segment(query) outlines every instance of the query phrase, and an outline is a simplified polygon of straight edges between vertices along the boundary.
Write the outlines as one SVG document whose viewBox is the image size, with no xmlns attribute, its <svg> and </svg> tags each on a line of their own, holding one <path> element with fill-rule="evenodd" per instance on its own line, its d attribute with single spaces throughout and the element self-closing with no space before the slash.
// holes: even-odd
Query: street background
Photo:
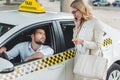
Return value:
<svg viewBox="0 0 120 80">
<path fill-rule="evenodd" d="M 120 7 L 113 7 L 112 5 L 108 7 L 101 6 L 103 7 L 93 7 L 92 5 L 93 9 L 93 14 L 98 18 L 104 22 L 112 27 L 120 30 Z M 60 2 L 59 0 L 52 1 L 48 0 L 39 0 L 39 4 L 40 3 L 45 7 L 47 11 L 55 11 L 60 12 L 61 7 Z M 5 2 L 7 1 L 0 1 L 0 11 L 11 10 L 17 10 L 18 7 L 21 2 L 17 1 L 12 1 L 10 5 L 5 5 Z"/>
</svg>

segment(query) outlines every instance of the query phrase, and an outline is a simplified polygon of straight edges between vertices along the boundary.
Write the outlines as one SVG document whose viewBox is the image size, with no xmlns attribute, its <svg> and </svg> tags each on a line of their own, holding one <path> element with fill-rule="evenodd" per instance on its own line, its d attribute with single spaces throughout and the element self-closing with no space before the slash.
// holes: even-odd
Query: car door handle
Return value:
<svg viewBox="0 0 120 80">
<path fill-rule="evenodd" d="M 53 70 L 61 68 L 65 66 L 65 63 L 61 63 L 48 67 L 49 70 Z"/>
</svg>

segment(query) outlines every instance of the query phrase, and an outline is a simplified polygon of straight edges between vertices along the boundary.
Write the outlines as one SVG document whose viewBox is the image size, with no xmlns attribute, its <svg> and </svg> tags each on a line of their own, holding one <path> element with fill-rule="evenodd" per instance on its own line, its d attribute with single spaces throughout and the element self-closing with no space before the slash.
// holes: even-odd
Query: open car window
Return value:
<svg viewBox="0 0 120 80">
<path fill-rule="evenodd" d="M 11 29 L 16 25 L 12 25 L 0 23 L 0 37 Z"/>
<path fill-rule="evenodd" d="M 29 26 L 26 30 L 24 27 L 24 31 L 23 29 L 20 33 L 15 33 L 18 35 L 14 36 L 13 34 L 14 38 L 10 40 L 9 41 L 6 45 L 5 43 L 5 47 L 7 47 L 7 51 L 11 50 L 14 46 L 22 42 L 26 42 L 29 41 L 30 43 L 31 39 L 31 31 L 35 28 L 40 27 L 45 30 L 46 34 L 46 38 L 45 45 L 47 45 L 51 47 L 54 51 L 55 52 L 56 52 L 55 49 L 56 51 L 54 44 L 55 44 L 54 41 L 54 36 L 53 38 L 54 35 L 52 29 L 53 26 L 52 23 L 48 23 L 44 24 L 41 24 L 33 26 Z M 14 64 L 18 64 L 16 65 L 21 64 L 22 64 L 21 61 L 20 55 L 17 56 L 13 59 L 10 61 Z"/>
</svg>

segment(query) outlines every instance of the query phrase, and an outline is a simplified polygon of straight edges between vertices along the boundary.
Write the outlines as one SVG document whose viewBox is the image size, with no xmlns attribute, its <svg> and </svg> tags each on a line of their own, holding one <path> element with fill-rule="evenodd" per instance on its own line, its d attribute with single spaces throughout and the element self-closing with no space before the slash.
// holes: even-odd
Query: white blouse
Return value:
<svg viewBox="0 0 120 80">
<path fill-rule="evenodd" d="M 98 53 L 99 48 L 98 47 L 98 46 L 101 42 L 102 38 L 103 40 L 103 35 L 104 31 L 103 33 L 103 27 L 101 23 L 98 19 L 94 18 L 92 18 L 92 19 L 85 22 L 81 28 L 80 32 L 78 34 L 77 38 L 84 40 L 83 46 L 81 45 L 76 45 L 77 53 L 78 54 L 89 54 L 89 52 L 93 55 L 99 55 L 95 53 Z"/>
</svg>

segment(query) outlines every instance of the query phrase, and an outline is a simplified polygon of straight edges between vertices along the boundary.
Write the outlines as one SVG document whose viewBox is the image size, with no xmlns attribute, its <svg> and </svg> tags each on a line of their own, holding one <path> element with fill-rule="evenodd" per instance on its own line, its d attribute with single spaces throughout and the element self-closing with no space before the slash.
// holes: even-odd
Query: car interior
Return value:
<svg viewBox="0 0 120 80">
<path fill-rule="evenodd" d="M 73 28 L 76 26 L 72 23 L 61 23 L 61 25 L 64 37 L 66 49 L 73 48 L 74 46 L 73 41 L 72 43 L 73 33 Z"/>
<path fill-rule="evenodd" d="M 12 25 L 1 23 L 0 24 L 0 37 L 2 35 L 14 27 L 16 25 Z"/>
</svg>

